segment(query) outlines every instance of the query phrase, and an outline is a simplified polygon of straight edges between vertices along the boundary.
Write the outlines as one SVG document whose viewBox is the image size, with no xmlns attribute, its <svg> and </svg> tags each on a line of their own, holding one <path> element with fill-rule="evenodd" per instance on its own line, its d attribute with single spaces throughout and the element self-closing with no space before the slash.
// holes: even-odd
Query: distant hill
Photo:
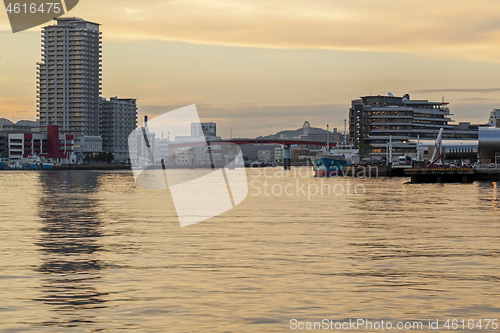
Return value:
<svg viewBox="0 0 500 333">
<path fill-rule="evenodd" d="M 270 139 L 281 138 L 281 137 L 285 138 L 289 138 L 300 137 L 303 133 L 303 128 L 299 128 L 295 130 L 289 130 L 281 131 L 277 133 L 272 135 L 264 136 L 257 137 L 257 139 Z M 310 127 L 309 133 L 314 134 L 319 134 L 323 133 L 326 135 L 327 131 L 325 129 L 313 127 Z"/>
<path fill-rule="evenodd" d="M 13 125 L 13 123 L 9 120 L 4 118 L 0 118 L 0 124 L 3 125 Z"/>
<path fill-rule="evenodd" d="M 25 120 L 21 120 L 17 122 L 16 125 L 30 127 L 39 127 L 39 123 L 35 121 Z"/>
<path fill-rule="evenodd" d="M 15 125 L 27 127 L 39 127 L 39 123 L 35 121 L 25 120 L 21 120 L 19 121 L 15 124 L 11 121 L 7 119 L 3 118 L 0 118 L 0 124 L 8 126 L 9 125 Z"/>
</svg>

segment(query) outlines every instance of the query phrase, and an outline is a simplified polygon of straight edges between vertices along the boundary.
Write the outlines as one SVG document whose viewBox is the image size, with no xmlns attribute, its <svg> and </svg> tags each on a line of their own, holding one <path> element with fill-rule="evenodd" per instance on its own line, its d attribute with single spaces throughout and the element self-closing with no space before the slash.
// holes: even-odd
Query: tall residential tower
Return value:
<svg viewBox="0 0 500 333">
<path fill-rule="evenodd" d="M 42 33 L 42 60 L 38 65 L 38 112 L 41 133 L 47 133 L 47 125 L 59 125 L 61 133 L 69 133 L 84 136 L 99 136 L 99 108 L 101 85 L 101 33 L 99 29 L 99 24 L 89 22 L 79 18 L 56 18 L 57 25 L 44 26 Z"/>
</svg>

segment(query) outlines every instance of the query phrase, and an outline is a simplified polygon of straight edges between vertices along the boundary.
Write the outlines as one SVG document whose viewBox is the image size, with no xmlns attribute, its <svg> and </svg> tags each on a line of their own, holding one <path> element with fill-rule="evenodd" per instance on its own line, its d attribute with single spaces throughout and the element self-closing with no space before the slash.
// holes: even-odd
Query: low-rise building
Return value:
<svg viewBox="0 0 500 333">
<path fill-rule="evenodd" d="M 258 159 L 261 160 L 270 161 L 271 159 L 271 151 L 269 150 L 262 150 L 258 151 Z"/>
<path fill-rule="evenodd" d="M 76 157 L 74 153 L 74 135 L 59 134 L 59 126 L 55 125 L 48 125 L 46 134 L 38 133 L 25 133 L 9 134 L 9 158 L 13 160 L 26 158 L 30 156 L 40 156 L 49 159 L 54 159 L 61 163 L 73 163 L 76 161 Z"/>
<path fill-rule="evenodd" d="M 212 136 L 216 136 L 216 123 L 212 122 L 208 122 L 204 123 L 192 123 L 191 126 L 191 136 L 195 137 L 199 137 L 203 136 L 207 137 Z"/>
<path fill-rule="evenodd" d="M 175 151 L 175 160 L 177 165 L 186 165 L 190 164 L 190 160 L 189 156 L 190 156 L 189 150 L 185 149 L 187 150 L 179 150 Z"/>
<path fill-rule="evenodd" d="M 168 162 L 170 157 L 169 144 L 169 140 L 165 139 L 161 138 L 163 139 L 157 139 L 156 160 L 159 161 L 163 160 L 165 164 L 167 162 Z"/>
<path fill-rule="evenodd" d="M 148 127 L 138 127 L 133 131 L 133 135 L 130 135 L 128 139 L 128 143 L 130 154 L 130 162 L 134 165 L 138 166 L 142 166 L 154 164 L 158 164 L 162 161 L 157 159 L 158 156 L 157 151 L 157 142 L 156 134 L 150 131 Z M 147 143 L 145 139 L 145 138 L 147 138 Z"/>
<path fill-rule="evenodd" d="M 281 145 L 271 144 L 246 144 L 240 146 L 242 154 L 242 156 L 248 160 L 253 161 L 259 159 L 259 152 L 265 151 L 269 151 L 269 160 L 274 162 L 275 158 L 275 149 L 279 147 L 281 147 Z"/>
<path fill-rule="evenodd" d="M 0 133 L 0 159 L 9 157 L 8 141 L 8 134 L 4 134 Z"/>
<path fill-rule="evenodd" d="M 317 155 L 316 154 L 316 152 L 307 148 L 296 147 L 292 147 L 292 160 L 298 160 L 304 158 Z"/>
<path fill-rule="evenodd" d="M 90 154 L 94 154 L 103 152 L 102 145 L 103 147 L 102 140 L 102 136 L 75 136 L 75 153 L 77 157 L 77 160 L 81 162 L 85 157 L 85 155 Z"/>
<path fill-rule="evenodd" d="M 27 121 L 20 121 L 15 124 L 8 120 L 0 117 L 0 158 L 9 158 L 9 134 L 39 133 L 39 126 L 37 122 Z"/>
<path fill-rule="evenodd" d="M 304 138 L 306 139 L 315 141 L 324 142 L 336 143 L 341 142 L 343 138 L 342 137 L 341 133 L 337 132 L 337 128 L 333 128 L 333 130 L 332 131 L 312 132 L 308 133 L 308 135 Z"/>
<path fill-rule="evenodd" d="M 500 127 L 500 109 L 493 109 L 490 114 L 489 123 L 487 123 L 491 126 L 498 127 Z"/>
<path fill-rule="evenodd" d="M 277 162 L 283 162 L 284 155 L 284 151 L 283 146 L 280 146 L 275 148 L 274 156 L 274 160 Z"/>
</svg>

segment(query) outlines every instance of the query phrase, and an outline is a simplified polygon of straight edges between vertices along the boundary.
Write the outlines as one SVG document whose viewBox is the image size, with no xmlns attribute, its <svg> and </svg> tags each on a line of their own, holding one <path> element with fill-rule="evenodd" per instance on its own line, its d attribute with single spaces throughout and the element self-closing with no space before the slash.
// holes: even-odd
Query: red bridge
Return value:
<svg viewBox="0 0 500 333">
<path fill-rule="evenodd" d="M 299 139 L 256 139 L 236 138 L 233 139 L 214 141 L 191 142 L 181 143 L 177 143 L 169 144 L 169 148 L 197 147 L 203 146 L 216 145 L 233 145 L 256 144 L 280 144 L 284 146 L 284 167 L 286 170 L 291 168 L 291 145 L 301 145 L 324 146 L 328 145 L 328 146 L 332 147 L 336 146 L 336 143 L 328 143 L 320 141 Z"/>
<path fill-rule="evenodd" d="M 256 139 L 238 138 L 234 138 L 234 139 L 214 141 L 210 141 L 178 143 L 173 143 L 168 146 L 174 148 L 192 147 L 196 147 L 208 145 L 227 145 L 234 144 L 238 145 L 249 144 L 280 144 L 285 146 L 296 145 L 306 145 L 321 146 L 325 146 L 328 144 L 325 142 L 312 140 L 292 139 Z M 329 143 L 328 145 L 331 147 L 335 147 L 337 143 Z"/>
</svg>

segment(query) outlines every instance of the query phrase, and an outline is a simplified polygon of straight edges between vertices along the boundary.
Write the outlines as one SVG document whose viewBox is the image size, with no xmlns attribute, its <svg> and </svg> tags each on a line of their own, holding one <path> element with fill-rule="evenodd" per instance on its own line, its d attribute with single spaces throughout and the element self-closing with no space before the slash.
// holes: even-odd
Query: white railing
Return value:
<svg viewBox="0 0 500 333">
<path fill-rule="evenodd" d="M 490 163 L 488 164 L 477 164 L 475 167 L 476 170 L 500 170 L 500 164 Z"/>
</svg>

